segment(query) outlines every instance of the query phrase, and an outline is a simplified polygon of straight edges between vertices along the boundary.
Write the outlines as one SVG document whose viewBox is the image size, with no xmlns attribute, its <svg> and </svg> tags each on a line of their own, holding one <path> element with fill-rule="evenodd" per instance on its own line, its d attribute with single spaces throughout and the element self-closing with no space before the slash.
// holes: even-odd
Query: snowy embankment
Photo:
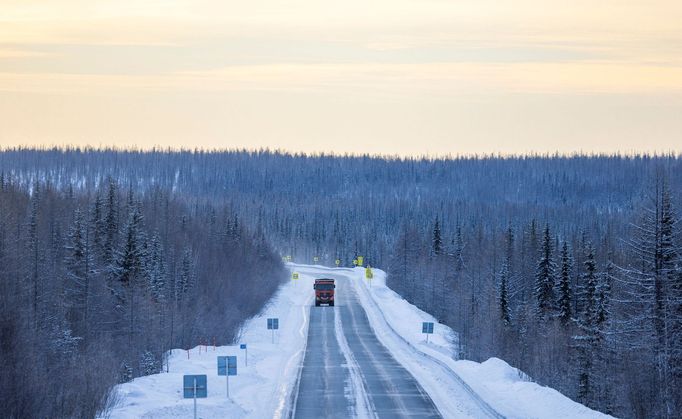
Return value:
<svg viewBox="0 0 682 419">
<path fill-rule="evenodd" d="M 302 274 L 300 279 L 283 284 L 261 314 L 245 322 L 241 330 L 239 343 L 246 343 L 248 350 L 248 366 L 244 361 L 245 350 L 239 349 L 239 345 L 202 348 L 196 347 L 190 350 L 189 359 L 186 350 L 176 349 L 171 352 L 169 372 L 142 377 L 116 387 L 119 403 L 109 414 L 113 419 L 193 417 L 193 399 L 183 399 L 182 382 L 183 374 L 206 374 L 208 381 L 208 398 L 198 399 L 198 418 L 286 418 L 305 346 L 308 323 L 308 310 L 313 298 L 312 288 L 313 278 Z M 226 398 L 226 378 L 217 374 L 217 359 L 219 355 L 236 355 L 238 359 L 238 375 L 230 377 L 229 387 L 230 399 Z M 266 329 L 266 318 L 279 317 L 279 329 L 275 334 L 275 344 L 271 343 L 272 336 L 271 331 Z"/>
<path fill-rule="evenodd" d="M 371 283 L 365 279 L 365 269 L 357 268 L 353 270 L 354 283 L 371 324 L 380 340 L 393 354 L 419 381 L 444 415 L 456 411 L 457 398 L 452 395 L 459 391 L 472 392 L 484 410 L 494 417 L 521 418 L 611 418 L 570 399 L 552 388 L 539 385 L 523 378 L 524 374 L 500 359 L 492 358 L 482 363 L 453 359 L 455 334 L 449 327 L 438 323 L 434 317 L 412 305 L 385 285 L 385 273 L 379 270 L 373 270 L 374 276 Z M 434 322 L 434 334 L 429 337 L 429 343 L 421 332 L 421 322 Z"/>
</svg>

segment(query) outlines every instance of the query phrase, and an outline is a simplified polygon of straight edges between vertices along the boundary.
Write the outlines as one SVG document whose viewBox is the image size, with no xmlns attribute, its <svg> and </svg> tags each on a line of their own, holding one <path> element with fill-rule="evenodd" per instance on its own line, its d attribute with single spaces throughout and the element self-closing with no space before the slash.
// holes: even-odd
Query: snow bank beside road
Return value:
<svg viewBox="0 0 682 419">
<path fill-rule="evenodd" d="M 492 358 L 482 363 L 453 359 L 456 334 L 448 327 L 438 323 L 434 317 L 412 305 L 385 285 L 385 272 L 374 269 L 371 283 L 364 278 L 364 268 L 355 268 L 353 272 L 354 282 L 375 332 L 394 355 L 420 382 L 429 393 L 442 413 L 447 416 L 452 410 L 452 391 L 457 391 L 457 381 L 461 380 L 492 409 L 491 416 L 497 414 L 509 418 L 608 418 L 612 417 L 590 409 L 568 398 L 552 388 L 542 386 L 522 378 L 523 374 L 500 359 Z M 428 344 L 421 330 L 421 322 L 434 322 L 434 334 L 430 336 Z M 427 359 L 437 360 L 443 368 L 424 368 L 428 363 Z M 391 333 L 399 335 L 399 339 L 390 338 Z M 410 348 L 414 356 L 408 356 L 409 352 L 405 347 Z"/>
<path fill-rule="evenodd" d="M 214 350 L 210 345 L 207 351 L 198 347 L 191 349 L 189 360 L 185 350 L 177 349 L 173 351 L 170 360 L 170 372 L 141 377 L 116 387 L 120 402 L 110 413 L 112 419 L 193 417 L 193 399 L 182 399 L 182 375 L 187 374 L 206 374 L 208 381 L 208 398 L 197 400 L 198 416 L 202 418 L 279 418 L 286 417 L 302 357 L 307 333 L 308 309 L 312 299 L 312 277 L 301 274 L 300 279 L 283 284 L 261 314 L 245 322 L 242 328 L 240 342 L 248 345 L 248 365 L 244 366 L 244 350 L 240 350 L 238 345 L 218 347 Z M 224 376 L 217 376 L 217 355 L 236 355 L 238 359 L 238 375 L 230 377 L 230 399 L 226 399 L 226 384 Z M 280 330 L 276 333 L 275 344 L 271 344 L 271 331 L 266 329 L 266 318 L 278 317 Z"/>
</svg>

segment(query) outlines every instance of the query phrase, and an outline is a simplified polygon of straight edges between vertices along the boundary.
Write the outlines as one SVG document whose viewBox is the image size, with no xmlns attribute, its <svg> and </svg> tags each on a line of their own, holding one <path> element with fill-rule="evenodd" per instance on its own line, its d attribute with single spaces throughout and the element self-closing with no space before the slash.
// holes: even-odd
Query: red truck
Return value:
<svg viewBox="0 0 682 419">
<path fill-rule="evenodd" d="M 335 284 L 333 279 L 321 278 L 323 279 L 315 279 L 314 287 L 315 293 L 315 306 L 319 306 L 322 304 L 327 304 L 330 306 L 334 306 L 334 294 Z"/>
</svg>

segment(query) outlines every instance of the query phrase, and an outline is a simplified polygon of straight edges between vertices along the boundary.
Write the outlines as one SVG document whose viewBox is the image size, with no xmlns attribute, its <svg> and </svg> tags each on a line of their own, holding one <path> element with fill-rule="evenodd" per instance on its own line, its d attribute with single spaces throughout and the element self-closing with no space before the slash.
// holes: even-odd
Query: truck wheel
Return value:
<svg viewBox="0 0 682 419">
<path fill-rule="evenodd" d="M 319 307 L 320 305 L 319 301 L 316 301 L 315 304 L 316 307 Z"/>
<path fill-rule="evenodd" d="M 329 303 L 329 306 L 332 307 L 334 306 L 334 302 L 333 301 Z"/>
</svg>

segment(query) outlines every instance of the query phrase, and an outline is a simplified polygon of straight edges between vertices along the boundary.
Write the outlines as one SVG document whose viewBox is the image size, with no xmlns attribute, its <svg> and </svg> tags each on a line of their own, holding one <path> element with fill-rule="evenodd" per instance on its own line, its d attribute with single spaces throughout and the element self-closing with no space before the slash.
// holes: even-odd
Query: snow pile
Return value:
<svg viewBox="0 0 682 419">
<path fill-rule="evenodd" d="M 244 362 L 245 351 L 239 349 L 239 345 L 190 349 L 188 360 L 187 351 L 179 349 L 173 350 L 170 357 L 170 372 L 137 378 L 116 388 L 120 402 L 109 414 L 113 419 L 193 417 L 193 399 L 183 399 L 182 382 L 183 374 L 206 374 L 208 381 L 208 398 L 196 400 L 198 416 L 202 418 L 281 418 L 287 415 L 306 340 L 308 312 L 313 296 L 312 290 L 313 278 L 300 274 L 300 279 L 284 284 L 261 314 L 245 322 L 242 328 L 240 343 L 246 343 L 248 348 L 248 366 Z M 217 375 L 217 357 L 236 354 L 238 361 L 238 375 L 229 377 L 230 400 L 226 396 L 226 377 Z M 271 344 L 272 334 L 266 327 L 266 318 L 278 317 L 280 330 L 275 333 L 275 344 Z"/>
<path fill-rule="evenodd" d="M 485 394 L 491 401 L 492 405 L 506 416 L 510 418 L 516 417 L 521 418 L 576 418 L 580 417 L 589 418 L 601 417 L 608 418 L 609 416 L 593 410 L 566 397 L 553 388 L 538 385 L 522 378 L 524 374 L 501 359 L 491 358 L 482 363 L 461 360 L 456 362 L 456 371 L 467 383 L 477 383 L 473 387 L 481 394 Z"/>
<path fill-rule="evenodd" d="M 385 285 L 385 272 L 374 269 L 372 281 L 364 279 L 365 271 L 361 267 L 353 270 L 354 282 L 362 303 L 378 336 L 394 355 L 420 382 L 444 415 L 448 416 L 453 411 L 452 392 L 470 391 L 480 398 L 480 407 L 492 416 L 503 416 L 509 418 L 607 418 L 612 417 L 590 409 L 568 398 L 554 389 L 542 386 L 522 378 L 524 374 L 500 359 L 492 358 L 482 363 L 453 359 L 456 335 L 449 327 L 438 323 L 434 317 L 412 305 Z M 421 332 L 421 322 L 434 322 L 434 334 L 429 337 L 429 343 Z M 464 388 L 457 388 L 459 382 Z"/>
</svg>

